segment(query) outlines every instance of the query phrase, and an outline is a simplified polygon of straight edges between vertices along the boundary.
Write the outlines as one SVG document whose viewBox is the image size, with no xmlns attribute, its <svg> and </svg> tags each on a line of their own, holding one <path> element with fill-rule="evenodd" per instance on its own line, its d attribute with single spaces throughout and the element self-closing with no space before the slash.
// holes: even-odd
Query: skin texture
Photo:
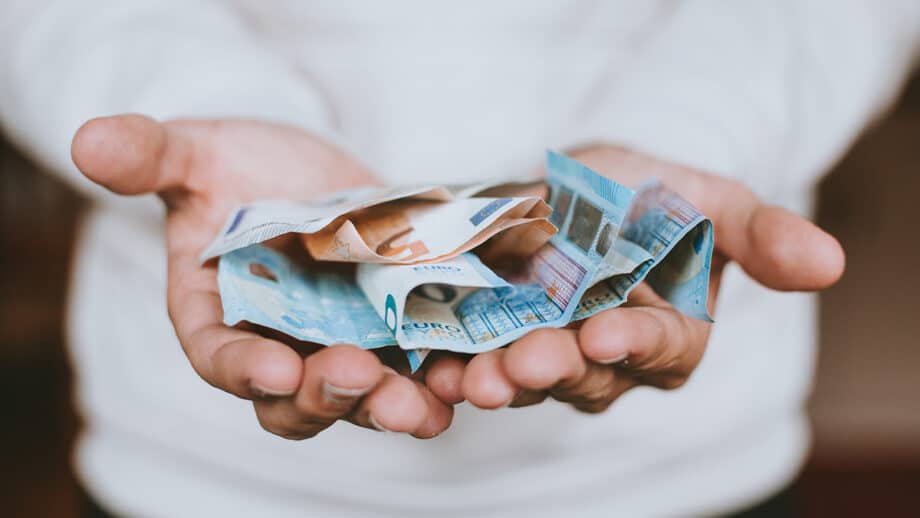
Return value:
<svg viewBox="0 0 920 518">
<path fill-rule="evenodd" d="M 73 161 L 89 179 L 121 195 L 157 193 L 167 206 L 168 308 L 176 333 L 194 369 L 207 383 L 252 402 L 259 422 L 269 432 L 291 439 L 310 438 L 340 419 L 365 427 L 407 433 L 420 438 L 436 437 L 450 426 L 454 405 L 465 400 L 481 408 L 533 405 L 551 397 L 586 412 L 602 412 L 625 391 L 642 384 L 671 390 L 684 384 L 704 354 L 711 326 L 683 316 L 644 284 L 633 291 L 624 307 L 601 312 L 575 328 L 538 330 L 505 348 L 472 357 L 435 352 L 417 378 L 410 378 L 384 365 L 376 355 L 347 344 L 325 348 L 291 341 L 274 333 L 223 326 L 215 263 L 199 264 L 198 256 L 236 205 L 253 199 L 279 197 L 309 199 L 332 191 L 377 182 L 368 170 L 346 154 L 300 129 L 257 122 L 188 120 L 160 123 L 141 115 L 122 115 L 90 120 L 73 137 Z M 772 289 L 813 291 L 832 285 L 844 271 L 844 256 L 838 242 L 806 220 L 782 208 L 765 206 L 741 184 L 603 144 L 575 152 L 571 155 L 601 173 L 630 186 L 656 176 L 692 202 L 713 220 L 716 235 L 709 303 L 712 310 L 724 266 L 733 259 L 752 277 Z"/>
<path fill-rule="evenodd" d="M 484 409 L 537 404 L 550 397 L 588 413 L 602 412 L 627 390 L 642 385 L 676 390 L 687 381 L 704 354 L 712 325 L 684 316 L 643 283 L 633 291 L 625 306 L 601 312 L 574 328 L 536 330 L 504 349 L 484 353 L 467 360 L 459 356 L 432 365 L 425 374 L 429 388 L 444 401 L 455 402 L 465 400 Z M 768 288 L 787 291 L 816 291 L 834 284 L 842 274 L 846 260 L 838 241 L 808 221 L 783 208 L 765 205 L 748 189 L 739 183 L 612 146 L 595 146 L 571 153 L 573 157 L 600 173 L 632 187 L 655 176 L 688 199 L 714 221 L 715 245 L 708 309 L 712 312 L 725 265 L 735 260 L 747 274 Z"/>
<path fill-rule="evenodd" d="M 421 438 L 433 437 L 449 427 L 454 409 L 436 398 L 425 386 L 384 366 L 375 354 L 347 344 L 324 348 L 285 343 L 267 334 L 223 325 L 214 261 L 201 266 L 197 256 L 219 230 L 227 214 L 239 203 L 261 198 L 284 197 L 307 199 L 340 189 L 375 183 L 372 174 L 348 155 L 305 132 L 288 127 L 249 121 L 175 121 L 160 123 L 138 114 L 93 119 L 81 127 L 73 139 L 72 154 L 75 164 L 89 179 L 121 195 L 157 193 L 167 206 L 166 233 L 168 256 L 168 311 L 180 342 L 195 371 L 209 384 L 242 398 L 252 400 L 259 422 L 267 431 L 292 439 L 310 438 L 340 419 L 365 427 L 408 433 Z"/>
</svg>

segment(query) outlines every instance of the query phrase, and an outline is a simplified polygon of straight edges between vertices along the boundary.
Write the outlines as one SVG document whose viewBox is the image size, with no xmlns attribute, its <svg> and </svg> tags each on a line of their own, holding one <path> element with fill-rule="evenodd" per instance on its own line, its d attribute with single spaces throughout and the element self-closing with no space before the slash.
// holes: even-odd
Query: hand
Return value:
<svg viewBox="0 0 920 518">
<path fill-rule="evenodd" d="M 212 121 L 190 120 L 161 123 L 135 114 L 90 120 L 74 136 L 72 151 L 74 162 L 88 178 L 118 194 L 158 193 L 167 206 L 166 233 L 168 256 L 168 308 L 177 336 L 195 371 L 211 385 L 253 402 L 259 422 L 268 431 L 292 439 L 310 438 L 341 418 L 361 426 L 409 433 L 418 437 L 433 437 L 448 428 L 454 412 L 422 385 L 385 367 L 374 354 L 350 345 L 298 348 L 256 333 L 223 325 L 214 261 L 202 266 L 197 258 L 237 204 L 259 198 L 310 198 L 327 192 L 374 182 L 370 173 L 348 155 L 305 132 L 290 127 L 247 121 Z"/>
<path fill-rule="evenodd" d="M 602 412 L 626 391 L 641 384 L 671 390 L 684 384 L 703 356 L 712 325 L 684 316 L 643 283 L 636 287 L 623 307 L 605 311 L 585 320 L 579 328 L 543 329 L 530 333 L 508 347 L 477 355 L 467 362 L 457 355 L 442 355 L 429 368 L 425 376 L 429 388 L 445 402 L 456 403 L 465 399 L 479 407 L 524 406 L 540 402 L 549 397 L 568 403 L 583 412 Z M 601 146 L 577 152 L 573 156 L 595 170 L 622 183 L 633 186 L 655 176 L 694 204 L 714 222 L 715 241 L 708 301 L 711 313 L 725 265 L 733 259 L 760 284 L 779 290 L 815 291 L 828 287 L 838 280 L 844 268 L 844 255 L 838 242 L 808 221 L 784 209 L 762 204 L 752 192 L 739 183 L 610 146 Z"/>
</svg>

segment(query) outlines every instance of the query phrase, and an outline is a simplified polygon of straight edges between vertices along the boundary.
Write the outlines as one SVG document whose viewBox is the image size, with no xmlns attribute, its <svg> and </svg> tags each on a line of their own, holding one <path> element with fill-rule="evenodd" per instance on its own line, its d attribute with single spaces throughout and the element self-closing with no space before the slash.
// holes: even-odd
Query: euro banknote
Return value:
<svg viewBox="0 0 920 518">
<path fill-rule="evenodd" d="M 521 230 L 534 237 L 538 246 L 549 239 L 556 229 L 546 219 L 550 212 L 549 206 L 539 197 L 471 197 L 444 202 L 412 199 L 395 201 L 385 205 L 351 214 L 315 233 L 305 234 L 303 240 L 311 255 L 318 260 L 367 263 L 406 264 L 447 259 L 474 248 L 493 237 L 497 240 L 503 239 L 502 231 L 519 226 L 527 227 Z M 512 237 L 507 246 L 514 255 L 525 256 L 535 251 L 529 243 L 516 240 Z"/>
<path fill-rule="evenodd" d="M 305 269 L 279 252 L 264 246 L 254 245 L 225 254 L 219 263 L 218 280 L 224 314 L 223 323 L 232 326 L 244 321 L 280 331 L 299 340 L 326 345 L 349 343 L 368 349 L 398 344 L 392 330 L 409 292 L 417 288 L 423 293 L 432 293 L 444 286 L 495 287 L 506 286 L 507 282 L 498 277 L 473 254 L 467 253 L 436 264 L 400 265 L 377 271 L 375 281 L 392 287 L 392 295 L 385 301 L 386 309 L 382 319 L 357 284 L 352 270 L 323 268 Z"/>
<path fill-rule="evenodd" d="M 703 321 L 712 321 L 707 308 L 713 241 L 712 223 L 687 201 L 658 182 L 651 182 L 641 187 L 632 199 L 629 213 L 616 239 L 616 252 L 612 260 L 613 264 L 600 269 L 593 285 L 584 294 L 574 315 L 575 320 L 587 318 L 601 311 L 623 304 L 634 287 L 644 280 L 663 298 L 684 314 Z"/>
<path fill-rule="evenodd" d="M 395 338 L 355 282 L 353 271 L 304 269 L 281 253 L 261 245 L 252 245 L 224 254 L 219 261 L 218 282 L 223 310 L 223 323 L 233 326 L 243 321 L 279 331 L 300 340 L 326 345 L 349 343 L 368 349 L 396 345 Z"/>
<path fill-rule="evenodd" d="M 425 296 L 421 291 L 410 292 L 392 330 L 401 348 L 408 349 L 439 349 L 476 354 L 502 346 L 532 330 L 543 327 L 561 327 L 569 323 L 582 296 L 590 285 L 609 251 L 626 215 L 633 191 L 593 172 L 576 161 L 559 154 L 550 154 L 547 159 L 547 184 L 549 188 L 549 202 L 553 210 L 552 221 L 560 231 L 514 271 L 504 272 L 509 286 L 474 289 L 441 289 L 436 297 Z M 357 282 L 379 314 L 384 314 L 392 286 L 374 281 L 391 265 L 361 264 L 358 268 Z"/>
<path fill-rule="evenodd" d="M 397 202 L 416 207 L 414 214 L 403 215 L 400 229 L 404 235 L 389 233 L 388 239 L 406 238 L 407 223 L 419 219 L 420 207 L 434 208 L 452 201 L 461 201 L 477 195 L 494 193 L 498 200 L 481 201 L 478 206 L 460 205 L 461 209 L 467 209 L 466 219 L 453 218 L 448 222 L 458 227 L 455 232 L 472 238 L 513 209 L 520 209 L 522 202 L 517 198 L 526 197 L 530 204 L 528 214 L 516 216 L 519 220 L 500 229 L 541 219 L 548 209 L 532 196 L 524 196 L 533 184 L 533 180 L 511 180 L 503 179 L 460 185 L 416 185 L 381 187 L 372 186 L 340 191 L 311 201 L 265 200 L 249 203 L 236 208 L 228 217 L 222 229 L 200 256 L 204 261 L 250 245 L 263 242 L 288 233 L 315 234 L 333 225 L 337 227 L 345 223 L 343 217 L 372 209 L 380 209 Z M 349 241 L 338 243 L 334 242 L 325 247 L 322 260 L 350 260 Z M 453 250 L 428 252 L 429 257 L 443 256 Z M 365 217 L 361 222 L 373 229 L 372 218 Z M 547 225 L 536 225 L 535 228 L 548 232 L 553 232 Z M 387 240 L 378 238 L 370 240 L 379 246 Z M 388 221 L 393 221 L 397 215 L 391 209 Z M 392 253 L 393 249 L 385 247 L 380 251 Z M 362 260 L 372 256 L 365 254 Z M 440 228 L 442 234 L 448 229 Z"/>
<path fill-rule="evenodd" d="M 397 265 L 359 264 L 356 274 L 332 274 L 300 269 L 282 255 L 261 247 L 249 247 L 221 257 L 219 278 L 226 323 L 231 324 L 244 320 L 279 330 L 301 339 L 322 343 L 349 342 L 368 348 L 397 344 L 406 350 L 411 366 L 417 368 L 430 348 L 475 353 L 500 347 L 539 327 L 559 327 L 624 303 L 632 288 L 644 280 L 677 308 L 695 318 L 707 320 L 706 302 L 712 246 L 712 224 L 687 202 L 659 183 L 649 183 L 634 191 L 601 176 L 563 155 L 547 154 L 548 201 L 553 210 L 550 220 L 560 231 L 518 267 L 495 275 L 469 253 L 459 257 L 481 282 L 459 282 L 459 277 L 448 274 L 451 264 L 439 262 L 427 265 L 432 271 Z M 430 275 L 443 266 L 439 276 Z"/>
</svg>

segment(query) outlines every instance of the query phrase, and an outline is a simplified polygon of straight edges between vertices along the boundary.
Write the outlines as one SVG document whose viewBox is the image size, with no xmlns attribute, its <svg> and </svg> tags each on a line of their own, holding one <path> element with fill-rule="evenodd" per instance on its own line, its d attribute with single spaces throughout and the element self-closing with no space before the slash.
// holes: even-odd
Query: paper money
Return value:
<svg viewBox="0 0 920 518">
<path fill-rule="evenodd" d="M 521 230 L 533 240 L 507 240 L 507 252 L 520 256 L 528 255 L 549 239 L 556 229 L 545 219 L 552 210 L 542 199 L 535 197 L 506 197 L 500 198 L 474 197 L 443 202 L 412 199 L 401 200 L 346 216 L 316 233 L 303 235 L 304 244 L 315 259 L 329 261 L 403 264 L 443 260 L 467 251 L 506 230 L 516 227 L 526 227 Z"/>
<path fill-rule="evenodd" d="M 397 344 L 406 350 L 411 366 L 417 368 L 430 348 L 476 353 L 505 345 L 538 327 L 559 327 L 624 303 L 630 290 L 644 280 L 678 309 L 695 318 L 709 320 L 706 304 L 712 246 L 712 224 L 687 202 L 659 183 L 645 184 L 636 192 L 598 175 L 567 157 L 549 152 L 547 160 L 550 218 L 560 231 L 515 270 L 502 271 L 503 280 L 469 253 L 448 261 L 412 266 L 359 263 L 356 276 L 300 270 L 283 256 L 256 245 L 221 257 L 219 281 L 228 326 L 244 320 L 285 332 L 300 339 L 326 344 L 342 341 L 368 348 Z M 451 271 L 455 263 L 464 265 L 464 276 Z"/>
<path fill-rule="evenodd" d="M 634 287 L 645 279 L 657 293 L 683 313 L 700 320 L 712 321 L 707 308 L 707 302 L 713 244 L 712 223 L 688 202 L 658 182 L 652 182 L 641 187 L 632 200 L 629 213 L 616 241 L 616 257 L 612 260 L 621 262 L 621 268 L 601 269 L 594 285 L 584 295 L 574 316 L 575 320 L 587 318 L 598 312 L 621 305 Z"/>
<path fill-rule="evenodd" d="M 402 319 L 408 302 L 421 300 L 430 301 L 435 305 L 447 303 L 456 298 L 458 293 L 484 288 L 508 287 L 508 283 L 499 277 L 473 254 L 467 253 L 445 261 L 429 264 L 403 265 L 392 265 L 362 264 L 358 266 L 356 280 L 358 285 L 396 339 L 398 344 L 404 335 Z M 439 312 L 431 314 L 429 330 L 434 334 L 448 334 L 461 331 L 447 315 Z M 423 307 L 415 313 L 424 313 Z"/>
<path fill-rule="evenodd" d="M 396 345 L 394 336 L 354 281 L 354 270 L 328 271 L 304 270 L 280 253 L 257 244 L 224 254 L 219 261 L 218 282 L 226 325 L 232 326 L 244 321 L 280 331 L 297 339 L 325 345 L 348 343 L 367 349 Z"/>
<path fill-rule="evenodd" d="M 231 213 L 221 231 L 201 255 L 201 260 L 204 261 L 250 245 L 263 242 L 288 233 L 313 234 L 325 228 L 344 215 L 399 200 L 434 201 L 446 202 L 451 200 L 468 198 L 481 192 L 500 193 L 504 197 L 523 196 L 534 184 L 533 180 L 513 181 L 504 179 L 468 184 L 447 186 L 426 184 L 384 187 L 371 186 L 342 191 L 315 200 L 299 202 L 287 200 L 265 200 L 242 205 Z"/>
<path fill-rule="evenodd" d="M 417 288 L 419 296 L 434 297 L 459 287 L 500 287 L 508 284 L 482 264 L 476 256 L 468 253 L 434 264 L 400 265 L 363 272 L 369 285 L 388 287 L 381 303 L 385 310 L 380 314 L 373 308 L 366 294 L 359 289 L 353 269 L 340 271 L 301 268 L 282 254 L 263 246 L 253 245 L 222 256 L 219 264 L 218 281 L 224 313 L 223 323 L 232 326 L 244 321 L 280 331 L 299 340 L 327 345 L 349 343 L 370 349 L 397 344 L 394 334 L 397 318 L 402 312 L 408 294 Z"/>
<path fill-rule="evenodd" d="M 592 282 L 625 217 L 633 191 L 596 174 L 577 162 L 561 155 L 550 154 L 547 161 L 547 183 L 550 188 L 550 204 L 553 208 L 553 222 L 561 230 L 527 260 L 523 267 L 508 279 L 512 285 L 498 288 L 460 289 L 445 291 L 442 297 L 425 297 L 415 291 L 408 295 L 402 315 L 397 315 L 395 337 L 401 348 L 408 349 L 441 349 L 467 353 L 478 353 L 502 346 L 535 329 L 543 327 L 562 327 L 570 321 L 582 295 Z M 364 264 L 358 266 L 358 283 L 380 315 L 385 311 L 383 287 L 367 282 L 374 277 L 361 273 L 384 271 L 392 266 Z"/>
</svg>

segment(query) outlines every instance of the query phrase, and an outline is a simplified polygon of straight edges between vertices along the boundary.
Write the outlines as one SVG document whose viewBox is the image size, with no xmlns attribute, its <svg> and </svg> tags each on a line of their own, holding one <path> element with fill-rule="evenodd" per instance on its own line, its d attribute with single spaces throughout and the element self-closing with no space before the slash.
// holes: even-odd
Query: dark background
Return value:
<svg viewBox="0 0 920 518">
<path fill-rule="evenodd" d="M 811 410 L 815 439 L 813 453 L 796 488 L 806 516 L 920 516 L 916 493 L 920 488 L 920 332 L 920 233 L 915 216 L 920 196 L 920 78 L 915 78 L 894 113 L 866 134 L 821 186 L 818 223 L 839 238 L 848 254 L 848 269 L 840 284 L 822 294 L 820 359 Z M 4 394 L 0 432 L 0 515 L 74 517 L 79 494 L 69 467 L 70 450 L 79 424 L 71 403 L 72 376 L 62 338 L 63 306 L 74 233 L 84 201 L 51 178 L 38 172 L 7 143 L 0 140 L 0 394 Z"/>
</svg>

